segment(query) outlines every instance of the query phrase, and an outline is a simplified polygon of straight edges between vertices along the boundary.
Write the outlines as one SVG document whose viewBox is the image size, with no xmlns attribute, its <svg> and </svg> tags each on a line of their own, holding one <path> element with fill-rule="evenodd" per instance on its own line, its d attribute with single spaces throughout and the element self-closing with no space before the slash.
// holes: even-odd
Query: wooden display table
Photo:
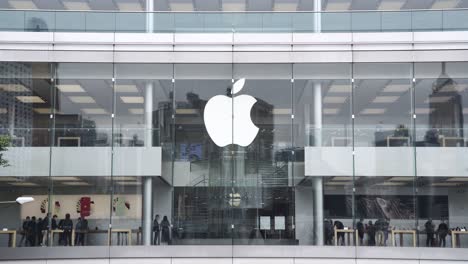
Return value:
<svg viewBox="0 0 468 264">
<path fill-rule="evenodd" d="M 338 244 L 338 233 L 344 233 L 346 237 L 348 247 L 350 245 L 351 241 L 351 239 L 350 239 L 355 232 L 354 229 L 335 229 L 335 234 L 334 238 L 335 246 L 339 245 Z"/>
<path fill-rule="evenodd" d="M 6 231 L 0 230 L 0 234 L 5 234 L 9 235 L 9 243 L 11 247 L 15 248 L 16 246 L 16 237 L 17 231 L 15 230 L 4 230 Z"/>
<path fill-rule="evenodd" d="M 451 230 L 452 238 L 452 247 L 455 248 L 457 247 L 457 236 L 459 237 L 461 235 L 467 235 L 468 233 L 468 231 L 457 231 L 453 230 L 452 232 Z"/>
<path fill-rule="evenodd" d="M 52 247 L 54 244 L 54 240 L 55 234 L 61 234 L 65 231 L 64 230 L 58 229 L 54 229 L 50 231 L 51 243 Z M 71 245 L 74 246 L 75 236 L 75 230 L 73 229 L 71 233 Z"/>
<path fill-rule="evenodd" d="M 392 242 L 392 246 L 394 246 L 395 248 L 396 244 L 395 235 L 398 234 L 399 234 L 400 238 L 400 246 L 403 246 L 403 235 L 406 234 L 411 234 L 413 239 L 413 247 L 416 247 L 416 231 L 414 230 L 391 230 Z"/>
<path fill-rule="evenodd" d="M 126 234 L 127 236 L 127 245 L 131 245 L 132 235 L 132 230 L 130 229 L 109 229 L 108 232 L 108 245 L 111 245 L 112 233 L 117 233 L 118 237 L 118 246 L 120 243 L 120 239 L 119 239 L 121 234 Z"/>
</svg>

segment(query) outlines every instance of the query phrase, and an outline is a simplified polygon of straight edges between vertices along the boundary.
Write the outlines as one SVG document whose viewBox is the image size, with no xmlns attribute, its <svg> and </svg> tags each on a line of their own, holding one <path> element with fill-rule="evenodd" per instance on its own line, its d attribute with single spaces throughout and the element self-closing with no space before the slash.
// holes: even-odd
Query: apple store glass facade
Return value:
<svg viewBox="0 0 468 264">
<path fill-rule="evenodd" d="M 468 220 L 467 150 L 468 108 L 468 62 L 428 63 L 240 64 L 165 64 L 29 63 L 1 62 L 0 67 L 0 201 L 9 201 L 21 196 L 32 196 L 34 201 L 23 205 L 0 204 L 0 246 L 35 247 L 39 246 L 176 245 L 319 245 L 339 246 L 468 247 L 468 236 L 464 236 Z M 252 138 L 245 147 L 238 138 Z M 224 147 L 221 141 L 232 143 Z M 255 101 L 250 109 L 249 100 Z"/>
</svg>

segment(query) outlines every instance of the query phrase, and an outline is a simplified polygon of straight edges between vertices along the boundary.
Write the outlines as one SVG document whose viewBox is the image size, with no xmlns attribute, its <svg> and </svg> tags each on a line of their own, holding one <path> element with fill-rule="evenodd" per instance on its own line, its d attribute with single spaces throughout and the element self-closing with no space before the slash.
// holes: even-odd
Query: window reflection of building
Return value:
<svg viewBox="0 0 468 264">
<path fill-rule="evenodd" d="M 444 137 L 451 138 L 459 138 L 463 139 L 463 126 L 464 122 L 463 117 L 463 111 L 462 98 L 456 88 L 458 84 L 446 74 L 446 63 L 442 63 L 442 72 L 438 79 L 435 80 L 432 87 L 432 92 L 429 96 L 429 109 L 431 109 L 429 116 L 429 129 L 426 133 L 425 138 L 426 143 L 432 145 L 440 145 Z"/>
</svg>

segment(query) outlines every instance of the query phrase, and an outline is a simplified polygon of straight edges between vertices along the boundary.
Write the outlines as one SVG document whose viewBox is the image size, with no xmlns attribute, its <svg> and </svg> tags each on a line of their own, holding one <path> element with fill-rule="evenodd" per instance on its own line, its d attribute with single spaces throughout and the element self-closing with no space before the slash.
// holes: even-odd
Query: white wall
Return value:
<svg viewBox="0 0 468 264">
<path fill-rule="evenodd" d="M 49 176 L 49 164 L 51 167 L 51 176 L 111 176 L 111 162 L 112 156 L 110 147 L 13 147 L 8 149 L 5 154 L 5 159 L 9 161 L 10 166 L 0 170 L 0 176 L 15 176 L 19 177 L 42 176 Z M 148 148 L 144 147 L 119 147 L 114 149 L 114 167 L 113 176 L 120 176 L 128 175 L 132 176 L 161 176 L 161 147 L 155 147 Z"/>
<path fill-rule="evenodd" d="M 374 177 L 383 176 L 414 176 L 414 148 L 410 147 L 356 147 L 355 152 L 355 162 L 356 176 L 370 176 Z M 446 147 L 416 147 L 416 160 L 418 176 L 437 177 L 468 177 L 468 162 L 465 161 L 468 154 L 468 148 Z M 353 163 L 352 160 L 352 150 L 348 147 L 305 147 L 305 176 L 352 176 Z"/>
</svg>

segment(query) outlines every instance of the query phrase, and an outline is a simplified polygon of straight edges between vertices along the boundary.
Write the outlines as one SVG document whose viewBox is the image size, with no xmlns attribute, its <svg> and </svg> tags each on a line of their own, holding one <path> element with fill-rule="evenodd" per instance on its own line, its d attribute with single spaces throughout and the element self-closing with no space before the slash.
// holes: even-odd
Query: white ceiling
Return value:
<svg viewBox="0 0 468 264">
<path fill-rule="evenodd" d="M 159 11 L 226 11 L 232 10 L 243 11 L 313 11 L 313 0 L 154 0 L 155 9 Z M 444 8 L 468 8 L 468 0 L 322 0 L 322 10 L 362 10 L 393 9 L 421 9 Z M 128 11 L 145 10 L 146 0 L 0 0 L 0 8 L 7 9 L 24 8 L 62 10 L 66 10 L 71 7 L 88 7 L 92 10 L 115 10 Z"/>
</svg>

